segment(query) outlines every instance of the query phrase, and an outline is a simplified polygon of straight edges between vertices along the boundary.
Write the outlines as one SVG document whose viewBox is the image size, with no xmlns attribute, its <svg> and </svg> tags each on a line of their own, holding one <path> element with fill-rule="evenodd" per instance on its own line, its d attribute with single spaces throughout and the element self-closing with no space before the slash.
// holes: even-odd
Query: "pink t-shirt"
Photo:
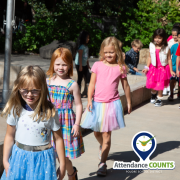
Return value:
<svg viewBox="0 0 180 180">
<path fill-rule="evenodd" d="M 106 65 L 101 61 L 97 61 L 99 62 L 95 62 L 91 70 L 93 72 L 96 74 L 96 85 L 94 97 L 94 101 L 99 102 L 111 102 L 119 99 L 120 98 L 118 90 L 118 87 L 120 78 L 124 78 L 127 77 L 126 70 L 125 72 L 125 67 L 123 67 L 125 73 L 121 73 L 120 71 L 120 67 L 119 65 L 112 67 Z"/>
</svg>

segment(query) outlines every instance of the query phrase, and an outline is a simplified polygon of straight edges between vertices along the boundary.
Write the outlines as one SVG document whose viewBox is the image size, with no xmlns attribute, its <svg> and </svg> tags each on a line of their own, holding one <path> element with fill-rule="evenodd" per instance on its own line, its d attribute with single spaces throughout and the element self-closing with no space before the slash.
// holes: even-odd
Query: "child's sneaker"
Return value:
<svg viewBox="0 0 180 180">
<path fill-rule="evenodd" d="M 100 163 L 98 166 L 98 168 L 97 175 L 100 176 L 106 176 L 107 174 L 107 165 L 104 163 Z"/>
<path fill-rule="evenodd" d="M 155 102 L 155 107 L 159 107 L 163 105 L 162 101 L 159 99 Z"/>
<path fill-rule="evenodd" d="M 154 104 L 156 102 L 157 98 L 157 94 L 151 94 L 151 96 L 150 103 Z"/>
<path fill-rule="evenodd" d="M 168 95 L 168 93 L 167 88 L 164 88 L 163 93 L 164 96 Z"/>
<path fill-rule="evenodd" d="M 173 101 L 173 94 L 171 94 L 168 98 L 169 101 Z"/>
</svg>

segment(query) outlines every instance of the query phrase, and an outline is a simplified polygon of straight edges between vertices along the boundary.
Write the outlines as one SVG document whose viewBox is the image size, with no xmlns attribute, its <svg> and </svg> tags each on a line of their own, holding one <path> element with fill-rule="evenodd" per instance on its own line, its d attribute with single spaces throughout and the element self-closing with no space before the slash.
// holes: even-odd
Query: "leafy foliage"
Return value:
<svg viewBox="0 0 180 180">
<path fill-rule="evenodd" d="M 163 28 L 167 31 L 165 32 L 170 35 L 172 27 L 175 22 L 180 22 L 180 16 L 179 18 L 180 13 L 178 3 L 180 3 L 176 0 L 160 0 L 156 1 L 148 0 L 141 0 L 136 4 L 138 5 L 138 9 L 133 9 L 133 12 L 135 19 L 128 19 L 128 21 L 123 23 L 123 25 L 127 30 L 127 34 L 125 39 L 127 46 L 123 47 L 126 51 L 130 49 L 130 47 L 128 46 L 133 39 L 140 39 L 144 45 L 144 47 L 148 47 L 150 41 L 154 31 L 158 28 Z"/>
<path fill-rule="evenodd" d="M 13 37 L 13 50 L 20 52 L 27 50 L 30 51 L 38 52 L 40 47 L 50 43 L 54 40 L 69 40 L 76 41 L 80 31 L 85 30 L 90 33 L 90 41 L 89 45 L 90 51 L 90 55 L 97 55 L 99 51 L 100 45 L 103 39 L 109 36 L 115 36 L 124 43 L 124 50 L 126 51 L 130 49 L 130 43 L 135 39 L 139 39 L 144 43 L 144 47 L 148 47 L 152 35 L 155 29 L 160 28 L 165 28 L 166 31 L 170 36 L 172 27 L 175 22 L 180 22 L 180 14 L 178 0 L 125 0 L 127 1 L 119 0 L 79 0 L 22 0 L 27 2 L 33 9 L 35 22 L 34 24 L 26 23 L 26 33 L 24 34 L 19 31 Z M 2 36 L 1 38 L 0 47 L 4 48 L 4 42 Z"/>
<path fill-rule="evenodd" d="M 122 1 L 112 0 L 108 1 L 104 0 L 98 1 L 94 0 L 64 0 L 58 3 L 54 6 L 50 8 L 47 7 L 45 1 L 41 0 L 28 0 L 28 4 L 32 6 L 35 13 L 34 17 L 36 21 L 35 25 L 26 24 L 27 33 L 23 34 L 19 31 L 13 39 L 13 50 L 22 50 L 35 51 L 37 52 L 40 47 L 50 43 L 51 42 L 56 39 L 63 40 L 71 40 L 76 41 L 79 34 L 83 29 L 88 31 L 90 34 L 90 42 L 89 46 L 91 55 L 97 55 L 100 45 L 102 41 L 105 37 L 115 35 L 119 36 L 120 32 L 115 32 L 111 26 L 109 26 L 104 30 L 98 26 L 105 26 L 103 16 L 108 17 L 115 21 L 118 26 L 119 21 L 122 23 L 123 18 L 116 18 L 126 11 L 128 11 L 129 7 L 133 7 L 132 4 L 133 1 L 126 1 L 126 3 Z"/>
</svg>

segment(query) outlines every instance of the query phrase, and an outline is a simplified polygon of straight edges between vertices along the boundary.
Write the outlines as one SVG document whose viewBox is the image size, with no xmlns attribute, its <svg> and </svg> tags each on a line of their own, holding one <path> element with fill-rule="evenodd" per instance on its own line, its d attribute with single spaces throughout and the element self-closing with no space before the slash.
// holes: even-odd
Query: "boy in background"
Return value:
<svg viewBox="0 0 180 180">
<path fill-rule="evenodd" d="M 176 73 L 177 71 L 177 67 L 176 63 L 178 63 L 176 62 L 177 60 L 178 62 L 177 57 L 176 53 L 178 52 L 177 50 L 180 43 L 180 31 L 178 31 L 177 36 L 177 43 L 173 45 L 172 46 L 170 50 L 171 50 L 172 60 L 172 67 L 174 72 Z M 173 101 L 174 97 L 173 96 L 173 91 L 175 87 L 176 83 L 177 80 L 179 83 L 179 77 L 177 76 L 175 77 L 171 77 L 170 80 L 170 96 L 168 98 L 169 101 Z M 180 99 L 180 88 L 178 85 L 178 99 Z"/>
<path fill-rule="evenodd" d="M 170 49 L 174 44 L 178 43 L 178 39 L 177 35 L 178 37 L 178 32 L 180 29 L 179 27 L 173 27 L 172 30 L 172 39 L 168 41 L 168 45 Z"/>
<path fill-rule="evenodd" d="M 125 62 L 129 69 L 129 73 L 131 73 L 133 75 L 142 75 L 137 68 L 139 61 L 139 52 L 143 46 L 142 42 L 138 39 L 135 39 L 131 44 L 132 48 L 128 51 L 127 52 L 126 51 Z"/>
</svg>

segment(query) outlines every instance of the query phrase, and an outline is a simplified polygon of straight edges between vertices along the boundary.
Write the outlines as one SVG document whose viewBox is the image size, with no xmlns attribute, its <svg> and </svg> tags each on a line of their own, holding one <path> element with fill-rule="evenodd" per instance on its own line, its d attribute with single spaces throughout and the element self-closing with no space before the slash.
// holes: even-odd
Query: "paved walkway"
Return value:
<svg viewBox="0 0 180 180">
<path fill-rule="evenodd" d="M 84 180 L 97 180 L 101 179 L 106 180 L 129 180 L 133 179 L 140 180 L 179 180 L 180 174 L 180 133 L 179 135 L 180 127 L 180 111 L 178 108 L 180 101 L 176 99 L 174 102 L 168 103 L 166 95 L 164 102 L 165 105 L 162 107 L 154 107 L 154 105 L 147 103 L 133 110 L 133 111 L 130 115 L 126 114 L 125 116 L 126 128 L 112 132 L 112 144 L 109 157 L 107 162 L 108 168 L 108 175 L 104 178 L 96 177 L 95 171 L 96 172 L 99 161 L 97 157 L 98 153 L 98 144 L 95 139 L 92 132 L 88 132 L 84 137 L 85 148 L 86 152 L 80 158 L 73 160 L 73 164 L 77 167 L 79 179 Z M 142 173 L 129 173 L 125 171 L 119 170 L 113 170 L 112 168 L 114 160 L 130 162 L 133 160 L 137 161 L 139 160 L 137 156 L 132 149 L 131 144 L 132 137 L 139 131 L 148 131 L 155 135 L 157 140 L 157 147 L 151 158 L 154 161 L 175 161 L 176 165 L 176 169 L 172 170 L 155 171 L 153 170 Z M 36 56 L 21 56 L 13 55 L 13 64 L 21 64 L 22 66 L 32 64 L 37 64 L 45 68 L 49 67 L 50 60 L 44 60 Z M 6 127 L 5 119 L 0 118 L 0 140 L 1 142 L 4 138 Z M 3 55 L 0 55 L 0 62 L 4 61 L 3 60 Z M 83 99 L 83 106 L 87 103 L 86 99 Z M 64 179 L 67 180 L 67 175 Z M 94 63 L 95 60 L 91 62 Z M 143 66 L 142 64 L 140 70 Z"/>
<path fill-rule="evenodd" d="M 168 102 L 166 95 L 164 102 L 164 107 L 155 107 L 151 104 L 149 102 L 133 110 L 133 111 L 130 115 L 126 114 L 125 116 L 126 128 L 112 132 L 112 144 L 110 152 L 107 163 L 108 167 L 108 173 L 107 177 L 103 178 L 97 177 L 95 173 L 97 170 L 97 166 L 99 162 L 98 157 L 98 144 L 94 137 L 92 132 L 84 136 L 85 152 L 80 158 L 73 160 L 73 164 L 77 167 L 79 179 L 84 180 L 97 180 L 101 179 L 106 180 L 133 180 L 131 179 L 140 180 L 180 180 L 180 111 L 178 108 L 180 101 L 176 99 L 174 102 Z M 121 161 L 130 162 L 134 160 L 139 162 L 139 159 L 135 153 L 132 149 L 131 145 L 131 141 L 133 137 L 136 133 L 141 131 L 148 131 L 155 135 L 156 135 L 157 147 L 151 158 L 154 161 L 175 161 L 176 168 L 173 170 L 147 170 L 143 173 L 129 173 L 124 170 L 112 170 L 114 160 Z M 67 180 L 67 177 L 64 179 Z"/>
<path fill-rule="evenodd" d="M 112 144 L 109 156 L 107 161 L 108 169 L 108 173 L 107 177 L 103 178 L 96 176 L 97 166 L 99 162 L 98 157 L 98 148 L 99 146 L 92 132 L 88 131 L 84 135 L 85 153 L 79 158 L 73 160 L 73 165 L 77 167 L 78 171 L 78 176 L 80 180 L 97 180 L 101 179 L 106 180 L 133 180 L 131 179 L 140 180 L 179 180 L 180 174 L 180 111 L 178 108 L 180 101 L 176 99 L 172 102 L 167 102 L 167 96 L 165 96 L 163 101 L 165 106 L 160 107 L 156 107 L 148 102 L 134 109 L 130 115 L 126 114 L 125 115 L 126 128 L 112 132 Z M 131 145 L 131 141 L 133 137 L 136 133 L 142 131 L 148 131 L 155 135 L 156 135 L 157 147 L 155 151 L 152 155 L 150 159 L 153 161 L 175 161 L 176 168 L 173 170 L 147 170 L 142 173 L 130 173 L 125 170 L 114 170 L 112 169 L 114 161 L 125 161 L 123 162 L 139 161 L 139 159 L 135 153 L 132 149 Z M 5 119 L 0 117 L 0 142 L 4 139 L 6 127 Z M 68 179 L 66 175 L 65 180 Z"/>
</svg>

